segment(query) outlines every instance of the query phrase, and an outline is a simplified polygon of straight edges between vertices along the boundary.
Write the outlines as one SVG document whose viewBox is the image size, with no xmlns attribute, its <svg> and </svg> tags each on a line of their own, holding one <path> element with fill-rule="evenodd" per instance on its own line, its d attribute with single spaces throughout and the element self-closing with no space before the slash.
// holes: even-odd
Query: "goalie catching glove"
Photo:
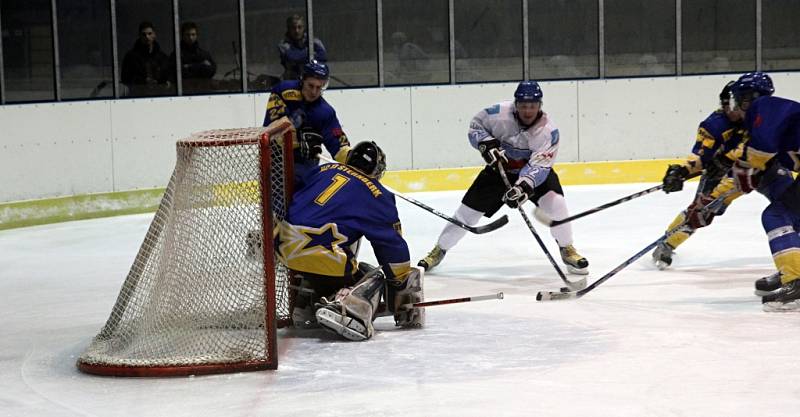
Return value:
<svg viewBox="0 0 800 417">
<path fill-rule="evenodd" d="M 666 193 L 681 191 L 683 188 L 683 182 L 685 181 L 689 174 L 688 168 L 682 165 L 673 164 L 669 166 L 663 179 L 663 191 Z"/>
<path fill-rule="evenodd" d="M 528 182 L 524 181 L 520 181 L 515 185 L 507 190 L 503 197 L 503 201 L 511 208 L 518 208 L 527 201 L 534 192 L 534 190 Z"/>
<path fill-rule="evenodd" d="M 487 165 L 495 167 L 499 164 L 506 164 L 508 161 L 504 151 L 500 148 L 500 141 L 495 138 L 489 138 L 491 139 L 484 140 L 478 143 L 478 149 L 480 152 Z"/>
<path fill-rule="evenodd" d="M 299 144 L 300 156 L 304 159 L 308 160 L 312 159 L 316 159 L 318 155 L 322 153 L 322 135 L 308 129 L 302 129 L 299 135 Z"/>
</svg>

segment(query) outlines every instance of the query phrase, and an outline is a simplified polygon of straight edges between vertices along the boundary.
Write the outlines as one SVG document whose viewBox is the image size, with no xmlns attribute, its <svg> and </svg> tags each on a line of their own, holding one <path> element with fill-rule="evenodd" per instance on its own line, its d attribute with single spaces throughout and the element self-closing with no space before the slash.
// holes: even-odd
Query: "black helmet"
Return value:
<svg viewBox="0 0 800 417">
<path fill-rule="evenodd" d="M 354 146 L 348 155 L 346 164 L 361 171 L 368 176 L 379 180 L 383 175 L 386 169 L 386 160 L 384 152 L 380 148 L 374 141 L 363 141 Z"/>
</svg>

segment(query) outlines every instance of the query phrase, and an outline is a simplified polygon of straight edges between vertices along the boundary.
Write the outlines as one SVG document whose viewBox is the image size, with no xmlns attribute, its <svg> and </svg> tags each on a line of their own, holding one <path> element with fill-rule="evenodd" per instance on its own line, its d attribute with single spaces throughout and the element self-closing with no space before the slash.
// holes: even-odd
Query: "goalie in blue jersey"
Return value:
<svg viewBox="0 0 800 417">
<path fill-rule="evenodd" d="M 360 142 L 350 151 L 345 164 L 333 163 L 319 166 L 305 177 L 305 186 L 295 193 L 285 219 L 279 226 L 275 241 L 278 257 L 292 270 L 292 275 L 300 280 L 292 316 L 296 326 L 314 326 L 318 324 L 351 340 L 367 340 L 375 332 L 372 323 L 382 296 L 397 325 L 404 327 L 421 327 L 424 323 L 424 309 L 410 307 L 414 302 L 422 301 L 422 270 L 411 266 L 408 246 L 403 238 L 394 195 L 383 187 L 379 181 L 386 169 L 385 155 L 375 142 Z M 358 247 L 363 236 L 370 242 L 380 267 L 373 268 L 357 261 Z"/>
</svg>

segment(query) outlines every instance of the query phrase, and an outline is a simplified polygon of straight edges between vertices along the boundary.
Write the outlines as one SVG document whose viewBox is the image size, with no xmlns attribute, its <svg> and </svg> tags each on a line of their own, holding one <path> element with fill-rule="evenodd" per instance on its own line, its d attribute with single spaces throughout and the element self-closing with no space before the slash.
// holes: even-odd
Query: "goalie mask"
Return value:
<svg viewBox="0 0 800 417">
<path fill-rule="evenodd" d="M 346 164 L 361 171 L 368 176 L 379 180 L 383 175 L 386 169 L 385 154 L 374 141 L 364 141 L 357 144 L 349 153 Z"/>
</svg>

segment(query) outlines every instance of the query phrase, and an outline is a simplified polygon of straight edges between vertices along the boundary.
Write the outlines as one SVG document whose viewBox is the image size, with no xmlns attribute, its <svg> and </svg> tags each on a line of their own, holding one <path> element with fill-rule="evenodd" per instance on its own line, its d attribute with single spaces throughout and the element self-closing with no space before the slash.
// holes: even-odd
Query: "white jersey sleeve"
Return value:
<svg viewBox="0 0 800 417">
<path fill-rule="evenodd" d="M 495 138 L 501 142 L 501 146 L 509 160 L 507 171 L 518 173 L 520 177 L 518 181 L 527 181 L 533 187 L 537 186 L 544 182 L 551 169 L 558 150 L 559 138 L 559 132 L 552 120 L 547 113 L 543 113 L 533 126 L 526 128 L 520 124 L 514 113 L 514 101 L 505 101 L 483 109 L 473 117 L 468 134 L 470 144 L 477 149 L 479 142 Z"/>
</svg>

